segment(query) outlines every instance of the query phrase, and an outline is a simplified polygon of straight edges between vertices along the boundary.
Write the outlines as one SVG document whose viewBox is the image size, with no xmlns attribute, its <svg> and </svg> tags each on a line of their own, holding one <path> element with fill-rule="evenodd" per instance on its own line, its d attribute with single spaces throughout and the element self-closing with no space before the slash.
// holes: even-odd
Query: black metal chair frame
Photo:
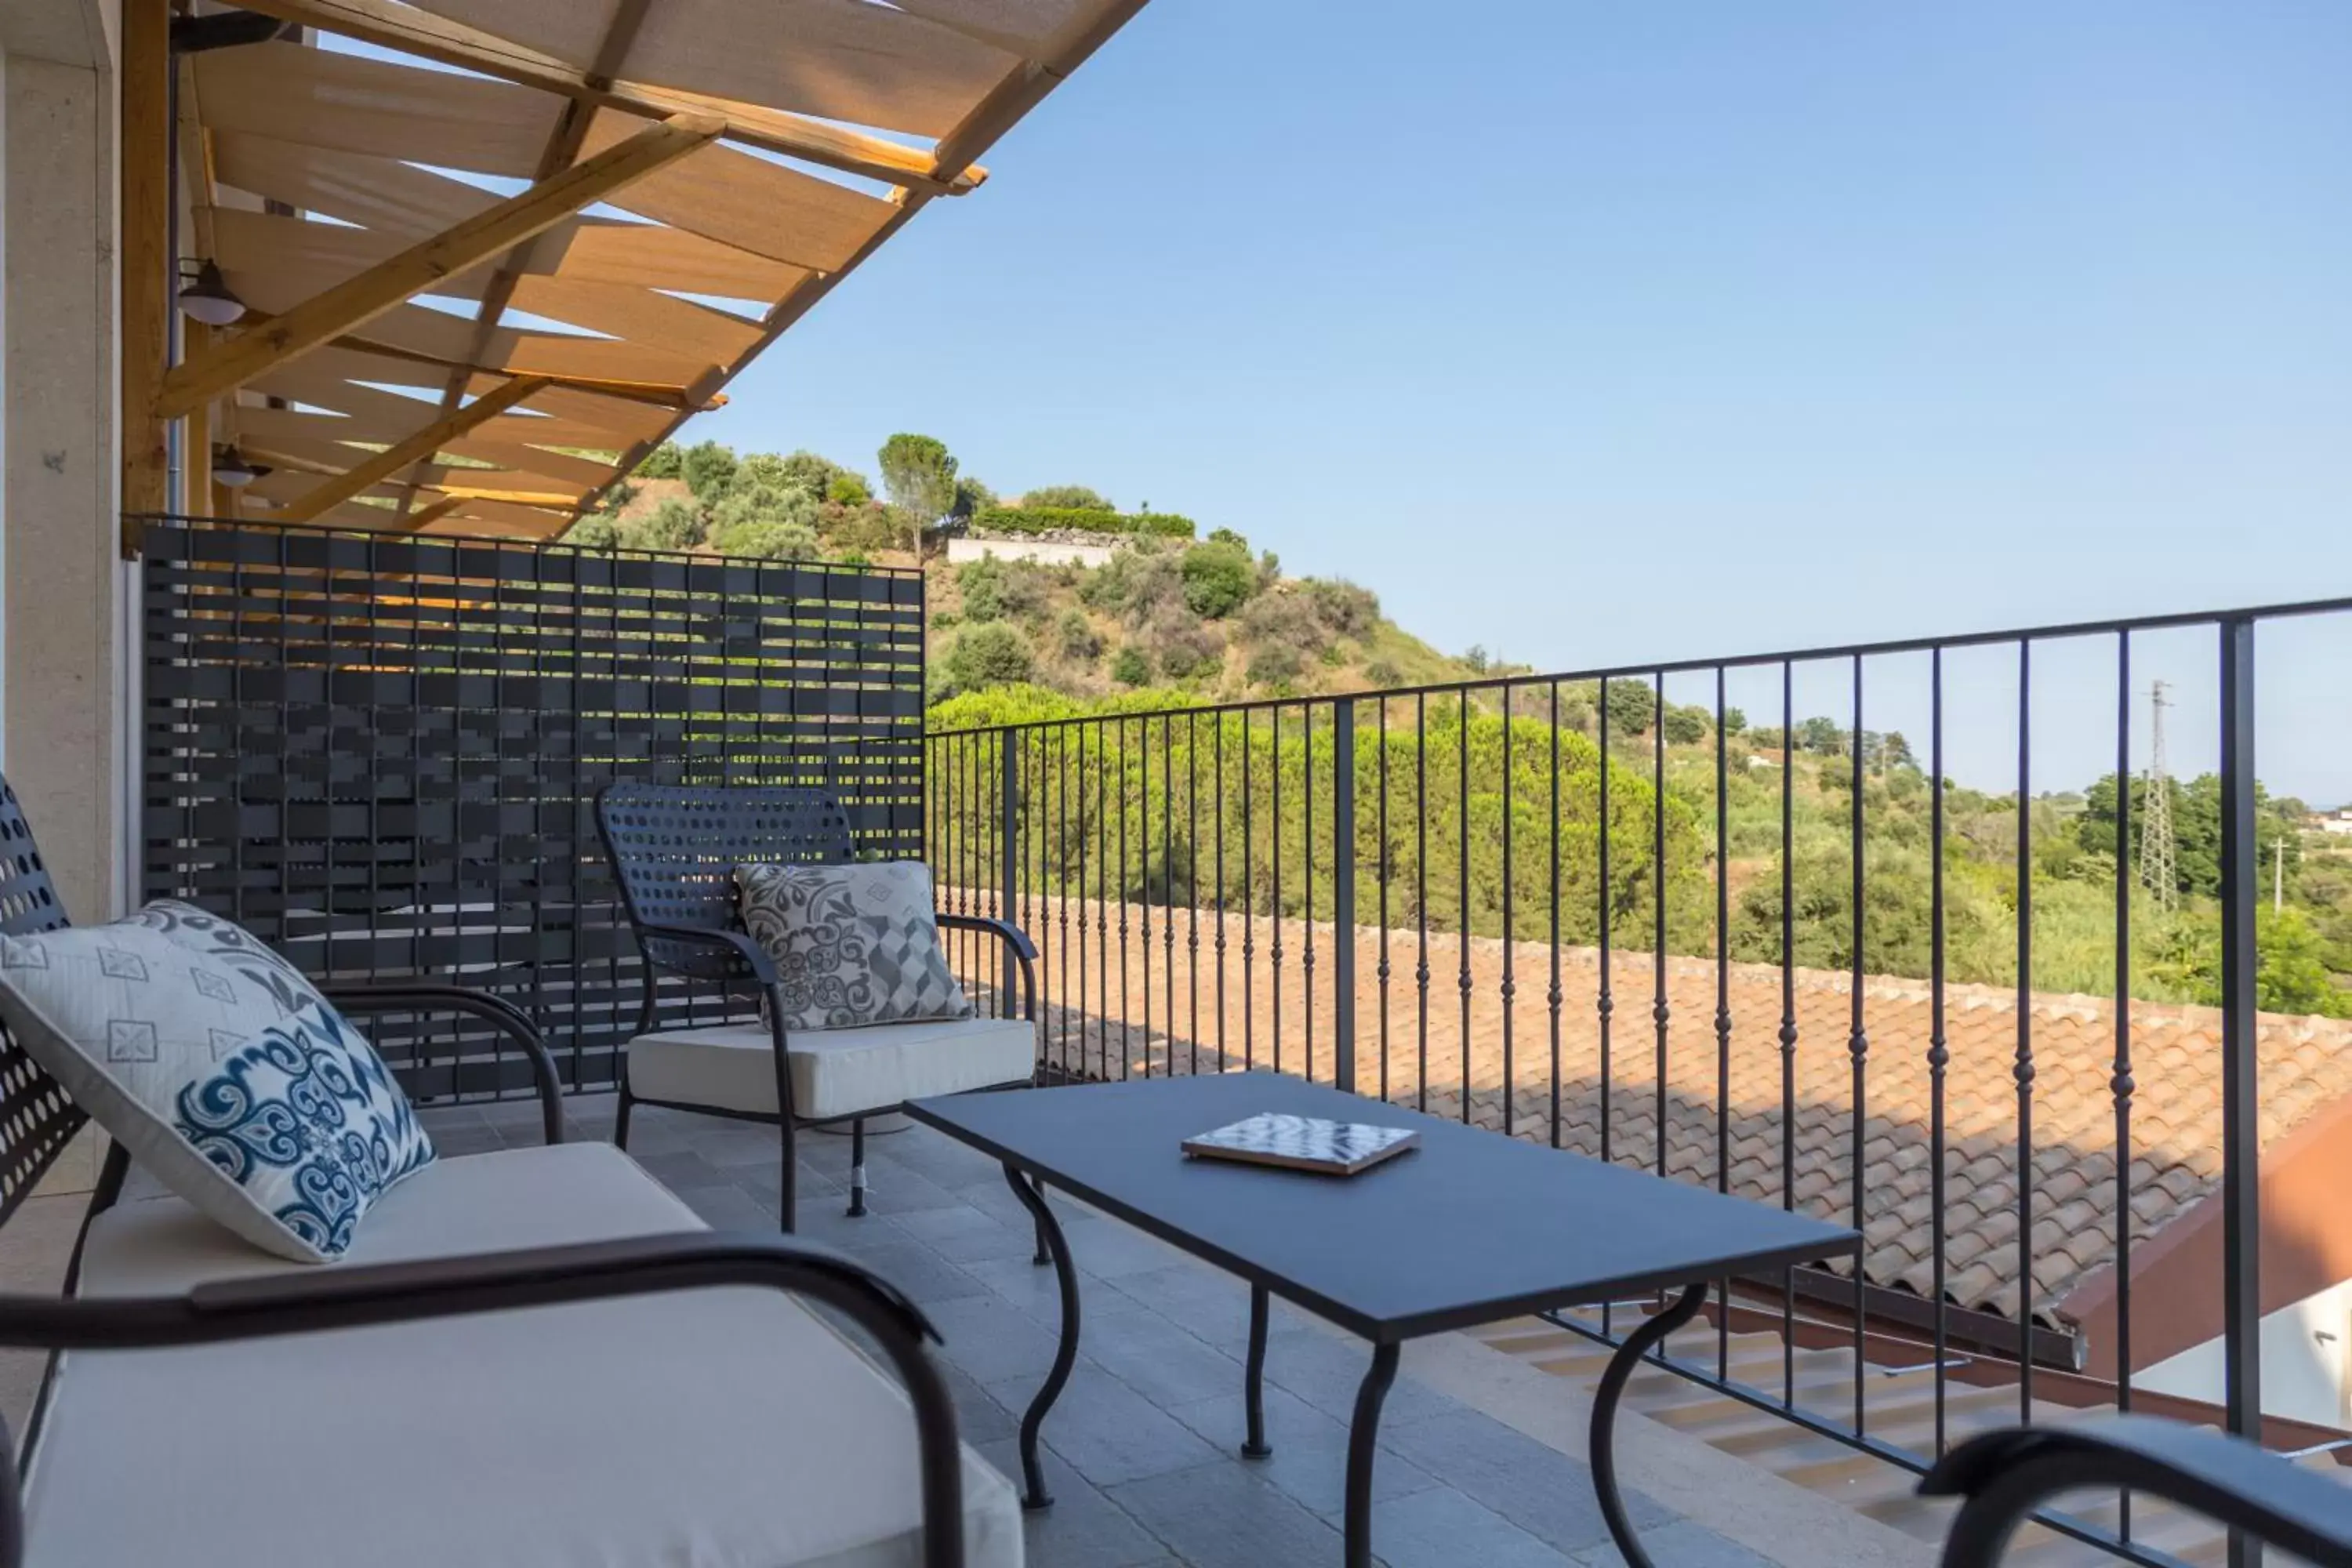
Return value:
<svg viewBox="0 0 2352 1568">
<path fill-rule="evenodd" d="M 2329 1568 L 2352 1568 L 2352 1489 L 2304 1469 L 2252 1443 L 2207 1428 L 2141 1415 L 2122 1415 L 2065 1427 L 2014 1427 L 1980 1435 L 1948 1451 L 1921 1481 L 1922 1495 L 1962 1498 L 1941 1558 L 1943 1568 L 1995 1568 L 2021 1527 L 2037 1510 L 2063 1492 L 2086 1489 L 2142 1492 L 2197 1512 L 2245 1535 Z"/>
<path fill-rule="evenodd" d="M 787 1234 L 796 1227 L 798 1129 L 850 1124 L 852 1140 L 851 1217 L 866 1215 L 865 1122 L 901 1110 L 904 1101 L 828 1117 L 803 1117 L 794 1111 L 780 977 L 769 954 L 748 934 L 740 918 L 734 872 L 740 864 L 844 864 L 856 858 L 845 811 L 835 797 L 821 790 L 776 786 L 686 786 L 623 783 L 608 785 L 597 797 L 597 824 L 647 970 L 636 1033 L 656 1033 L 661 977 L 669 974 L 716 984 L 730 996 L 747 989 L 765 995 L 764 1019 L 772 1045 L 779 1110 L 776 1115 L 637 1096 L 623 1066 L 615 1122 L 615 1142 L 625 1148 L 633 1107 L 642 1104 L 778 1126 L 781 1139 L 780 1225 Z M 1016 925 L 987 917 L 936 910 L 938 925 L 995 937 L 1020 979 L 1022 1020 L 1035 1024 L 1035 947 Z M 971 1093 L 1024 1087 L 1035 1082 L 1032 1077 L 975 1088 Z"/>
<path fill-rule="evenodd" d="M 919 1457 L 925 1568 L 963 1568 L 961 1463 L 954 1408 L 942 1375 L 924 1347 L 940 1337 L 919 1307 L 887 1281 L 854 1259 L 820 1247 L 763 1233 L 693 1232 L 373 1266 L 335 1266 L 200 1285 L 182 1296 L 77 1298 L 82 1247 L 92 1221 L 118 1201 L 131 1164 L 123 1145 L 111 1143 L 77 1236 L 61 1297 L 0 1294 L 0 1345 L 50 1352 L 16 1463 L 0 1485 L 0 1568 L 21 1568 L 25 1548 L 22 1490 L 53 1397 L 58 1352 L 196 1345 L 730 1285 L 758 1286 L 820 1302 L 844 1314 L 869 1335 L 903 1382 L 915 1412 Z M 6 1224 L 89 1119 L 56 1080 L 0 1030 L 0 1226 Z M 500 998 L 458 986 L 402 984 L 322 988 L 330 1002 L 348 1014 L 457 1014 L 489 1022 L 532 1063 L 548 1143 L 562 1142 L 561 1085 L 553 1059 L 530 1017 Z M 0 778 L 0 933 L 23 936 L 70 925 L 13 790 Z"/>
</svg>

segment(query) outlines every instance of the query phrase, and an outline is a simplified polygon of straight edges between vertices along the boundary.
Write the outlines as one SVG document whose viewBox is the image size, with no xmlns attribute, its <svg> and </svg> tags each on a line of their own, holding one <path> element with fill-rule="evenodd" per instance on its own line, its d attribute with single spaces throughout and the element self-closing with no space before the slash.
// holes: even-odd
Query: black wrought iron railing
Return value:
<svg viewBox="0 0 2352 1568">
<path fill-rule="evenodd" d="M 2262 1435 L 2259 1154 L 2352 1082 L 2352 997 L 2326 963 L 2351 924 L 2322 835 L 2257 781 L 2257 635 L 2287 668 L 2315 669 L 2352 650 L 2352 599 L 1359 692 L 1094 713 L 926 737 L 926 840 L 944 907 L 1015 920 L 1039 944 L 1043 1068 L 1071 1080 L 1244 1069 L 1284 1072 L 1853 1224 L 1868 1238 L 1864 1265 L 1738 1282 L 1707 1357 L 1677 1349 L 1675 1370 L 1824 1435 L 1922 1469 L 1968 1430 L 1950 1390 L 2014 1387 L 1984 1419 L 2044 1417 L 2053 1404 L 2214 1411 L 2231 1431 Z M 2220 1268 L 2135 1302 L 2148 1233 L 2179 1224 L 2218 1234 Z M 2160 1562 L 2121 1498 L 2048 1522 L 2137 1561 Z M 1874 1415 L 1873 1380 L 1926 1374 L 1933 1395 L 1917 1426 Z M 2173 1366 L 2135 1384 L 2205 1324 L 2222 1371 L 2210 1385 Z M 1733 1336 L 1756 1328 L 1780 1336 L 1779 1377 L 1733 1367 Z M 1852 1351 L 1833 1388 L 1799 1376 L 1801 1351 L 1835 1341 Z M 2279 753 L 2307 777 L 2336 766 L 2299 727 Z M 1560 1324 L 1615 1343 L 1622 1304 Z M 977 984 L 993 984 L 995 955 L 978 944 L 957 956 Z M 2282 1445 L 2314 1430 L 2273 1421 Z"/>
</svg>

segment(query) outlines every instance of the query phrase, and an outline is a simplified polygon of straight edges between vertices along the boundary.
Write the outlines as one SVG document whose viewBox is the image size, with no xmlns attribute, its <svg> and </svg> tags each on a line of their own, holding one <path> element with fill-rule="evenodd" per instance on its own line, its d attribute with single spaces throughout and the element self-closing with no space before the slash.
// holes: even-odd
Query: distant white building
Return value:
<svg viewBox="0 0 2352 1568">
<path fill-rule="evenodd" d="M 2320 832 L 2341 836 L 2352 836 L 2352 807 L 2344 807 L 2332 812 L 2316 814 L 2308 820 L 2308 826 Z"/>
</svg>

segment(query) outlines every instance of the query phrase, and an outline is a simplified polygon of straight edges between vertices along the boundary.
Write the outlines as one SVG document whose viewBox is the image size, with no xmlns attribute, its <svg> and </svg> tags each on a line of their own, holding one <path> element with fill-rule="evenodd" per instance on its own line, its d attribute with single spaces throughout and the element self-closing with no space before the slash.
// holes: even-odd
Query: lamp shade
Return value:
<svg viewBox="0 0 2352 1568">
<path fill-rule="evenodd" d="M 179 308 L 193 320 L 215 327 L 229 325 L 242 317 L 247 307 L 227 286 L 216 264 L 207 259 L 200 265 L 195 279 L 182 289 L 178 296 Z"/>
<path fill-rule="evenodd" d="M 215 482 L 231 489 L 241 489 L 272 471 L 268 466 L 248 460 L 236 446 L 215 448 L 212 468 L 212 476 Z"/>
</svg>

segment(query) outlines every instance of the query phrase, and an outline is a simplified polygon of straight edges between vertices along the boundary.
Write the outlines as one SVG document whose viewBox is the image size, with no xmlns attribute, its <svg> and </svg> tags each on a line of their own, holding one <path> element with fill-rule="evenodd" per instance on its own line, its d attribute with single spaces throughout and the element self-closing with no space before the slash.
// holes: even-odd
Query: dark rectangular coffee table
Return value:
<svg viewBox="0 0 2352 1568">
<path fill-rule="evenodd" d="M 1283 1077 L 1250 1073 L 952 1096 L 910 1103 L 909 1115 L 995 1157 L 1038 1226 L 1040 1256 L 1057 1268 L 1063 1321 L 1056 1359 L 1020 1426 L 1027 1508 L 1050 1506 L 1037 1457 L 1040 1426 L 1075 1365 L 1080 1326 L 1078 1281 L 1066 1243 L 1036 1184 L 1056 1187 L 1246 1281 L 1252 1290 L 1244 1455 L 1264 1457 L 1262 1390 L 1270 1293 L 1370 1341 L 1372 1361 L 1356 1398 L 1345 1479 L 1345 1563 L 1370 1564 L 1370 1486 L 1380 1413 L 1404 1341 L 1550 1310 L 1620 1300 L 1643 1291 L 1680 1288 L 1674 1304 L 1640 1325 L 1613 1354 L 1594 1399 L 1590 1458 L 1601 1513 L 1629 1565 L 1647 1565 L 1616 1491 L 1612 1416 L 1625 1381 L 1643 1353 L 1700 1310 L 1708 1280 L 1858 1253 L 1855 1230 Z M 1182 1139 L 1265 1111 L 1419 1129 L 1420 1148 L 1349 1178 L 1185 1157 Z"/>
</svg>

